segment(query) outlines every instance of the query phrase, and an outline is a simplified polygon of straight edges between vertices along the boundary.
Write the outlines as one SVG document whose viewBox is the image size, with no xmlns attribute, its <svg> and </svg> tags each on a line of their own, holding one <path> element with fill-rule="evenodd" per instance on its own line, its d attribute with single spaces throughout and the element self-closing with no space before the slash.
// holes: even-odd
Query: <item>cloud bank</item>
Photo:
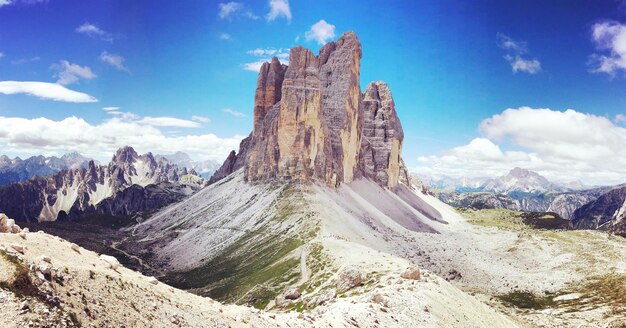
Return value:
<svg viewBox="0 0 626 328">
<path fill-rule="evenodd" d="M 481 122 L 479 128 L 482 136 L 474 139 L 465 145 L 450 149 L 439 155 L 418 157 L 420 165 L 416 170 L 420 172 L 442 174 L 457 177 L 490 177 L 500 175 L 517 166 L 537 171 L 554 181 L 565 182 L 581 180 L 588 184 L 616 184 L 626 182 L 626 128 L 617 125 L 608 118 L 571 110 L 562 111 L 522 107 L 515 109 L 508 109 Z M 510 150 L 505 150 L 503 145 L 507 145 Z"/>
<path fill-rule="evenodd" d="M 130 121 L 117 116 L 100 124 L 93 125 L 81 118 L 72 116 L 58 121 L 45 118 L 30 119 L 11 117 L 0 117 L 0 147 L 5 153 L 30 155 L 43 153 L 60 155 L 72 150 L 104 162 L 108 161 L 118 148 L 127 145 L 133 146 L 138 152 L 169 153 L 174 149 L 186 152 L 198 160 L 204 160 L 211 159 L 220 161 L 224 159 L 232 149 L 238 149 L 239 143 L 243 137 L 238 135 L 228 138 L 221 138 L 214 134 L 207 134 L 172 136 L 164 134 L 157 126 L 174 126 L 169 124 L 179 122 L 168 118 L 153 118 L 147 117 L 137 121 Z"/>
<path fill-rule="evenodd" d="M 24 94 L 34 96 L 46 100 L 50 100 L 63 102 L 80 103 L 85 103 L 96 102 L 99 100 L 94 97 L 87 94 L 71 90 L 59 84 L 45 82 L 23 81 L 0 81 L 0 93 L 5 95 Z"/>
</svg>

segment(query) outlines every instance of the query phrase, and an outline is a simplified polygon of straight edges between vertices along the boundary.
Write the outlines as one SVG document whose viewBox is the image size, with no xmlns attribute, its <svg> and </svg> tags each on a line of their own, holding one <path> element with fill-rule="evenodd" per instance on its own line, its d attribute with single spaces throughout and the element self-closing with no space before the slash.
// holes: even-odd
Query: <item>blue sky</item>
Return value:
<svg viewBox="0 0 626 328">
<path fill-rule="evenodd" d="M 501 174 L 515 164 L 536 170 L 555 180 L 582 180 L 589 183 L 614 183 L 626 180 L 623 161 L 626 138 L 624 127 L 626 108 L 626 24 L 626 7 L 618 1 L 472 1 L 464 4 L 453 1 L 237 1 L 80 1 L 0 0 L 0 126 L 0 144 L 7 155 L 59 154 L 73 149 L 105 161 L 115 148 L 131 142 L 139 151 L 174 152 L 180 148 L 196 159 L 223 159 L 252 128 L 252 113 L 256 74 L 253 63 L 288 53 L 288 48 L 301 44 L 317 52 L 323 41 L 335 40 L 346 30 L 355 30 L 363 45 L 361 87 L 374 80 L 384 80 L 390 85 L 405 132 L 404 158 L 410 168 L 430 174 L 468 176 Z M 581 146 L 588 133 L 597 130 L 599 134 L 586 148 Z M 33 92 L 52 91 L 55 97 L 28 95 Z M 530 129 L 516 129 L 515 123 L 522 120 Z M 549 118 L 555 126 L 534 123 Z M 24 81 L 52 83 L 24 85 Z M 562 166 L 575 167 L 563 173 Z M 610 153 L 612 165 L 605 164 Z"/>
</svg>

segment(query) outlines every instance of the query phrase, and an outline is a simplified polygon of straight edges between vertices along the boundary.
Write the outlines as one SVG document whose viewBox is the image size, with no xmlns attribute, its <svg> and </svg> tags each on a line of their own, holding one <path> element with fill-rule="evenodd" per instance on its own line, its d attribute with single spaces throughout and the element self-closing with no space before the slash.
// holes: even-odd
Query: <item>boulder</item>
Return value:
<svg viewBox="0 0 626 328">
<path fill-rule="evenodd" d="M 147 279 L 150 284 L 156 285 L 160 282 L 154 277 L 152 276 L 148 277 Z"/>
<path fill-rule="evenodd" d="M 411 267 L 409 268 L 408 268 L 401 274 L 401 278 L 415 280 L 419 280 L 420 278 L 420 270 L 416 267 Z"/>
<path fill-rule="evenodd" d="M 337 283 L 336 282 L 336 287 L 341 291 L 346 291 L 363 284 L 363 276 L 361 272 L 357 269 L 353 267 L 348 267 L 341 270 L 339 274 L 339 279 Z"/>
<path fill-rule="evenodd" d="M 119 262 L 115 257 L 103 254 L 99 256 L 100 259 L 105 262 L 108 268 L 115 270 L 120 266 Z"/>
<path fill-rule="evenodd" d="M 16 225 L 14 220 L 9 218 L 8 216 L 3 213 L 0 213 L 0 233 L 18 233 L 22 230 L 20 228 L 17 224 Z"/>
<path fill-rule="evenodd" d="M 284 299 L 293 300 L 300 298 L 301 294 L 299 290 L 297 288 L 293 287 L 290 288 L 288 288 L 283 294 Z"/>
</svg>

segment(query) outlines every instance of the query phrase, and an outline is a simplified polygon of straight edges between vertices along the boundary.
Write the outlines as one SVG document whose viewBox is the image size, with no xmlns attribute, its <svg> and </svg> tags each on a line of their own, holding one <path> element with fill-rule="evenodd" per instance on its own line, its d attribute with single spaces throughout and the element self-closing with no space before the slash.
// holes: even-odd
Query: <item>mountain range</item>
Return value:
<svg viewBox="0 0 626 328">
<path fill-rule="evenodd" d="M 187 168 L 188 170 L 192 170 L 198 173 L 198 175 L 205 179 L 209 179 L 213 174 L 221 165 L 218 161 L 213 160 L 197 161 L 192 160 L 190 156 L 186 153 L 179 151 L 169 155 L 155 155 L 155 159 L 160 160 L 158 159 L 163 158 L 171 163 L 176 165 L 181 168 Z"/>
<path fill-rule="evenodd" d="M 23 160 L 18 157 L 12 159 L 5 155 L 0 155 L 0 185 L 5 185 L 14 182 L 18 182 L 39 176 L 48 176 L 65 169 L 70 169 L 87 168 L 88 164 L 91 159 L 85 157 L 76 152 L 72 152 L 64 155 L 59 158 L 54 156 L 48 157 L 40 156 L 33 156 Z"/>
<path fill-rule="evenodd" d="M 202 179 L 185 168 L 180 168 L 164 159 L 156 160 L 152 154 L 138 155 L 133 148 L 128 146 L 119 149 L 107 165 L 98 165 L 91 159 L 87 166 L 70 169 L 65 169 L 46 177 L 37 177 L 24 181 L 10 184 L 0 188 L 0 211 L 20 221 L 33 222 L 52 221 L 80 217 L 90 213 L 95 213 L 119 216 L 127 216 L 144 211 L 149 211 L 179 200 L 183 197 L 189 195 L 202 186 Z"/>
<path fill-rule="evenodd" d="M 495 178 L 470 179 L 462 178 L 455 179 L 446 177 L 437 179 L 427 176 L 419 178 L 429 182 L 428 190 L 441 200 L 455 207 L 466 208 L 489 209 L 503 208 L 517 211 L 534 212 L 553 212 L 566 219 L 571 220 L 574 228 L 585 229 L 604 229 L 622 233 L 621 216 L 616 213 L 622 206 L 625 200 L 622 186 L 588 187 L 579 182 L 564 184 L 554 183 L 535 172 L 519 168 L 514 168 L 505 175 Z"/>
</svg>

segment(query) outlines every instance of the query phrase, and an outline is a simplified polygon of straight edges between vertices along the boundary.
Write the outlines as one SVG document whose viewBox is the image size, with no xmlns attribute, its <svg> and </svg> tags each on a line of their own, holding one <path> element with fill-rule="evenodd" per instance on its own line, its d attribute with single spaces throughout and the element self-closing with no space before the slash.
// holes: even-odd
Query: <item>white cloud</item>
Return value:
<svg viewBox="0 0 626 328">
<path fill-rule="evenodd" d="M 118 70 L 123 71 L 127 71 L 128 73 L 128 69 L 124 66 L 124 61 L 125 61 L 124 57 L 121 56 L 116 54 L 108 53 L 107 51 L 103 51 L 100 56 L 99 58 L 102 62 L 106 63 L 111 66 Z"/>
<path fill-rule="evenodd" d="M 242 64 L 243 69 L 254 72 L 258 72 L 263 64 L 263 63 L 272 61 L 272 56 L 277 57 L 282 64 L 289 65 L 289 50 L 287 49 L 280 48 L 277 50 L 273 48 L 257 48 L 252 50 L 247 51 L 247 54 L 251 55 L 255 57 L 266 57 L 250 62 Z"/>
<path fill-rule="evenodd" d="M 104 41 L 109 42 L 113 42 L 114 38 L 111 34 L 103 30 L 96 25 L 86 22 L 74 30 L 78 33 L 81 33 L 93 38 L 98 38 Z"/>
<path fill-rule="evenodd" d="M 243 64 L 243 68 L 246 70 L 255 72 L 259 72 L 260 69 L 263 64 L 264 63 L 270 61 L 266 59 L 262 59 L 264 60 L 260 60 L 248 63 Z"/>
<path fill-rule="evenodd" d="M 71 84 L 77 82 L 81 79 L 89 80 L 98 77 L 91 70 L 89 67 L 85 66 L 83 67 L 79 65 L 71 63 L 65 60 L 61 60 L 58 64 L 54 64 L 50 67 L 58 72 L 54 75 L 58 78 L 57 83 L 62 85 L 66 85 Z"/>
<path fill-rule="evenodd" d="M 150 151 L 154 153 L 171 153 L 175 150 L 183 151 L 201 160 L 211 159 L 220 161 L 224 159 L 232 149 L 238 149 L 239 142 L 244 138 L 238 135 L 228 138 L 223 138 L 213 134 L 186 135 L 174 136 L 166 135 L 159 129 L 153 126 L 135 122 L 131 122 L 115 117 L 98 124 L 91 124 L 81 118 L 70 117 L 57 121 L 46 118 L 29 119 L 12 117 L 0 117 L 0 147 L 4 152 L 17 155 L 28 155 L 45 153 L 52 154 L 62 154 L 70 150 L 74 150 L 103 162 L 107 162 L 118 148 L 127 145 L 133 146 L 138 152 L 143 153 Z"/>
<path fill-rule="evenodd" d="M 525 57 L 525 55 L 528 51 L 527 44 L 526 42 L 513 40 L 512 38 L 502 33 L 497 33 L 497 43 L 499 47 L 509 52 L 509 53 L 503 57 L 508 61 L 511 66 L 513 73 L 522 72 L 533 74 L 539 73 L 541 70 L 541 64 L 539 60 Z"/>
<path fill-rule="evenodd" d="M 592 26 L 592 40 L 597 50 L 605 52 L 602 54 L 592 54 L 589 63 L 591 72 L 598 73 L 605 73 L 612 76 L 617 72 L 621 70 L 626 72 L 626 24 L 622 24 L 614 21 L 607 21 L 605 22 L 597 23 Z"/>
<path fill-rule="evenodd" d="M 243 4 L 236 2 L 229 2 L 227 3 L 220 3 L 218 4 L 219 12 L 218 14 L 219 18 L 224 19 L 229 17 L 234 14 L 239 10 L 243 9 Z"/>
<path fill-rule="evenodd" d="M 522 54 L 527 52 L 527 42 L 516 41 L 506 35 L 502 33 L 497 33 L 497 43 L 500 48 L 507 50 L 511 50 L 516 53 Z"/>
<path fill-rule="evenodd" d="M 266 49 L 261 48 L 257 48 L 252 50 L 247 51 L 247 54 L 255 56 L 271 56 L 277 53 L 280 50 L 278 50 L 271 48 L 264 48 Z M 283 50 L 281 49 L 280 49 L 281 51 Z"/>
<path fill-rule="evenodd" d="M 103 107 L 102 110 L 107 111 L 117 111 L 121 108 L 120 107 L 110 106 L 108 107 Z"/>
<path fill-rule="evenodd" d="M 423 156 L 418 159 L 422 166 L 416 170 L 458 177 L 498 176 L 517 166 L 537 171 L 552 180 L 561 182 L 581 180 L 589 184 L 614 184 L 626 182 L 626 129 L 615 124 L 605 117 L 578 112 L 573 110 L 559 111 L 548 109 L 535 109 L 527 107 L 521 107 L 516 109 L 508 109 L 481 122 L 479 128 L 483 136 L 472 140 L 469 144 L 451 149 L 437 156 Z M 496 143 L 508 145 L 516 150 L 502 150 L 502 146 Z"/>
<path fill-rule="evenodd" d="M 194 121 L 205 123 L 209 123 L 211 122 L 210 118 L 202 116 L 194 115 L 192 117 L 193 122 Z"/>
<path fill-rule="evenodd" d="M 614 121 L 617 123 L 626 123 L 626 115 L 622 114 L 617 114 L 615 117 Z"/>
<path fill-rule="evenodd" d="M 535 74 L 541 72 L 541 65 L 539 61 L 535 59 L 525 59 L 518 55 L 514 57 L 508 55 L 504 57 L 511 65 L 512 69 L 514 73 L 523 72 L 531 74 Z"/>
<path fill-rule="evenodd" d="M 0 93 L 8 95 L 17 94 L 25 94 L 48 100 L 65 102 L 80 103 L 97 102 L 97 99 L 87 94 L 68 89 L 60 84 L 44 82 L 20 81 L 0 81 Z"/>
<path fill-rule="evenodd" d="M 220 33 L 219 35 L 219 39 L 224 40 L 229 40 L 231 39 L 231 35 L 227 33 Z"/>
<path fill-rule="evenodd" d="M 237 117 L 246 117 L 246 115 L 244 113 L 240 112 L 227 108 L 226 108 L 222 110 L 223 112 L 231 115 Z"/>
<path fill-rule="evenodd" d="M 322 45 L 331 40 L 335 37 L 335 26 L 326 22 L 326 21 L 322 19 L 310 27 L 309 31 L 305 32 L 305 37 L 307 41 L 315 40 Z"/>
<path fill-rule="evenodd" d="M 269 0 L 270 11 L 265 18 L 269 21 L 272 21 L 278 18 L 283 17 L 290 22 L 292 18 L 290 7 L 288 0 Z"/>
<path fill-rule="evenodd" d="M 218 6 L 219 11 L 218 16 L 220 19 L 224 19 L 231 18 L 235 16 L 240 16 L 248 18 L 255 20 L 259 18 L 259 17 L 255 15 L 252 11 L 246 9 L 246 7 L 241 3 L 232 1 L 227 3 L 219 3 Z"/>
<path fill-rule="evenodd" d="M 170 127 L 191 128 L 197 128 L 201 126 L 199 123 L 187 120 L 170 117 L 145 117 L 137 121 L 137 123 L 160 127 Z"/>
<path fill-rule="evenodd" d="M 119 111 L 119 107 L 106 107 L 102 109 L 108 112 L 106 113 L 114 116 L 118 119 L 127 122 L 136 124 L 147 125 L 157 127 L 167 127 L 190 128 L 197 128 L 202 126 L 196 122 L 177 118 L 173 117 L 152 117 L 148 116 L 146 117 L 142 117 L 134 113 L 130 112 L 123 112 Z"/>
<path fill-rule="evenodd" d="M 42 3 L 46 3 L 49 1 L 47 0 L 0 0 L 0 7 L 1 7 L 9 5 L 18 5 L 16 4 L 32 5 Z"/>
<path fill-rule="evenodd" d="M 15 60 L 11 61 L 11 64 L 16 65 L 26 64 L 29 63 L 38 62 L 40 59 L 39 55 L 34 57 L 28 58 L 22 58 Z"/>
</svg>

